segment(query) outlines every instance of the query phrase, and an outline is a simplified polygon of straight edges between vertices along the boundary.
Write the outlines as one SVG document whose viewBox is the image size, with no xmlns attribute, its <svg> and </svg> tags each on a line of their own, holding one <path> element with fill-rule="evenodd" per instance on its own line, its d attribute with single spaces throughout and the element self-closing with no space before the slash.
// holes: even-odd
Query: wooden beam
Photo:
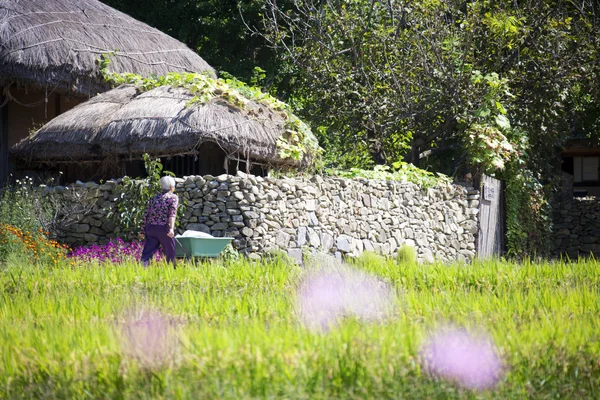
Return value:
<svg viewBox="0 0 600 400">
<path fill-rule="evenodd" d="M 0 105 L 4 104 L 0 109 L 0 188 L 7 184 L 9 172 L 8 149 L 8 101 L 5 105 L 5 96 L 0 95 Z"/>
</svg>

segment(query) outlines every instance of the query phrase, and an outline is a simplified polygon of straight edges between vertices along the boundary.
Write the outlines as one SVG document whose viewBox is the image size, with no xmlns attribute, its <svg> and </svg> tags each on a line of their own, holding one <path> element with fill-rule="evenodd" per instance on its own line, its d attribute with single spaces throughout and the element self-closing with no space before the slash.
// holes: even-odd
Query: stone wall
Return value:
<svg viewBox="0 0 600 400">
<path fill-rule="evenodd" d="M 596 257 L 600 256 L 600 198 L 594 197 L 589 197 L 585 198 L 573 198 L 569 201 L 562 202 L 559 207 L 555 207 L 555 211 L 553 221 L 555 248 L 556 255 L 567 255 L 572 258 L 576 258 L 579 256 L 589 256 L 592 252 Z"/>
<path fill-rule="evenodd" d="M 206 232 L 216 236 L 234 237 L 233 246 L 254 259 L 272 249 L 282 249 L 299 260 L 303 251 L 318 251 L 330 253 L 339 257 L 343 254 L 356 255 L 365 250 L 371 250 L 386 255 L 394 254 L 401 245 L 415 246 L 420 261 L 472 259 L 475 253 L 479 193 L 473 189 L 454 185 L 422 190 L 410 183 L 314 176 L 310 178 L 263 178 L 239 173 L 235 176 L 198 176 L 177 178 L 177 194 L 188 203 L 178 231 L 189 229 Z M 80 183 L 72 187 L 45 188 L 56 193 L 80 193 L 78 197 L 87 201 L 93 206 L 86 215 L 79 215 L 77 223 L 70 225 L 61 240 L 73 244 L 103 242 L 124 234 L 106 218 L 107 211 L 115 202 L 114 188 L 117 183 L 110 181 L 101 185 L 94 183 Z"/>
</svg>

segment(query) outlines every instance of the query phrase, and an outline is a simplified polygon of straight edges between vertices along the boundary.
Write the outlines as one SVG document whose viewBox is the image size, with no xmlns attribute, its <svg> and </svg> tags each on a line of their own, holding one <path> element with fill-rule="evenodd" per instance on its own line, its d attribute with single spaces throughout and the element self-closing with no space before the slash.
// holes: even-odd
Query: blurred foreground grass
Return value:
<svg viewBox="0 0 600 400">
<path fill-rule="evenodd" d="M 0 398 L 194 398 L 296 398 L 303 399 L 348 398 L 504 398 L 600 398 L 600 270 L 596 261 L 515 264 L 496 260 L 468 265 L 435 265 L 397 264 L 367 253 L 355 262 L 355 267 L 376 274 L 391 285 L 397 299 L 391 318 L 382 323 L 364 323 L 350 318 L 326 334 L 310 331 L 298 322 L 294 296 L 305 271 L 278 259 L 255 264 L 242 260 L 227 264 L 217 261 L 185 265 L 176 270 L 158 266 L 144 270 L 136 264 L 47 268 L 16 262 L 0 268 Z M 477 393 L 429 376 L 419 365 L 419 347 L 429 330 L 448 323 L 490 333 L 506 364 L 506 377 L 493 389 Z M 176 335 L 177 349 L 159 366 L 145 366 L 124 349 L 122 327 L 127 319 L 146 309 L 159 310 Z"/>
</svg>

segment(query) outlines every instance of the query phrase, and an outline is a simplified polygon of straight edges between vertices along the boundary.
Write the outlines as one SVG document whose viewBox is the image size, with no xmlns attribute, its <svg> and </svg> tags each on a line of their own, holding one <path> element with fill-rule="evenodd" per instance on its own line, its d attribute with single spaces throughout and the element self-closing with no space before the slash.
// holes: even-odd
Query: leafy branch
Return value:
<svg viewBox="0 0 600 400">
<path fill-rule="evenodd" d="M 175 176 L 172 172 L 163 170 L 163 166 L 159 159 L 152 159 L 148 154 L 144 154 L 143 157 L 145 168 L 147 174 L 147 178 L 132 178 L 127 176 L 123 177 L 122 183 L 115 188 L 116 198 L 117 203 L 114 207 L 108 210 L 107 217 L 116 225 L 122 228 L 122 230 L 135 233 L 142 222 L 146 207 L 151 198 L 161 191 L 160 180 L 162 176 Z M 183 216 L 186 203 L 184 198 L 180 206 L 177 211 L 178 217 Z M 181 219 L 177 217 L 177 222 Z"/>
</svg>

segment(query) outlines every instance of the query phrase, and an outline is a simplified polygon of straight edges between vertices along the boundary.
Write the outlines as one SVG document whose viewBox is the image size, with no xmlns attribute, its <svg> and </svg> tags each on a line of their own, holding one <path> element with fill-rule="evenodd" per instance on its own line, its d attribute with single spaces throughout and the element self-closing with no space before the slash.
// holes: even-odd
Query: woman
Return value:
<svg viewBox="0 0 600 400">
<path fill-rule="evenodd" d="M 143 218 L 141 233 L 143 239 L 144 235 L 146 240 L 141 259 L 146 268 L 160 245 L 165 255 L 167 262 L 172 262 L 175 269 L 176 268 L 174 229 L 178 203 L 178 196 L 174 194 L 175 188 L 175 179 L 169 176 L 161 177 L 160 184 L 162 192 L 154 196 L 149 202 Z"/>
</svg>

